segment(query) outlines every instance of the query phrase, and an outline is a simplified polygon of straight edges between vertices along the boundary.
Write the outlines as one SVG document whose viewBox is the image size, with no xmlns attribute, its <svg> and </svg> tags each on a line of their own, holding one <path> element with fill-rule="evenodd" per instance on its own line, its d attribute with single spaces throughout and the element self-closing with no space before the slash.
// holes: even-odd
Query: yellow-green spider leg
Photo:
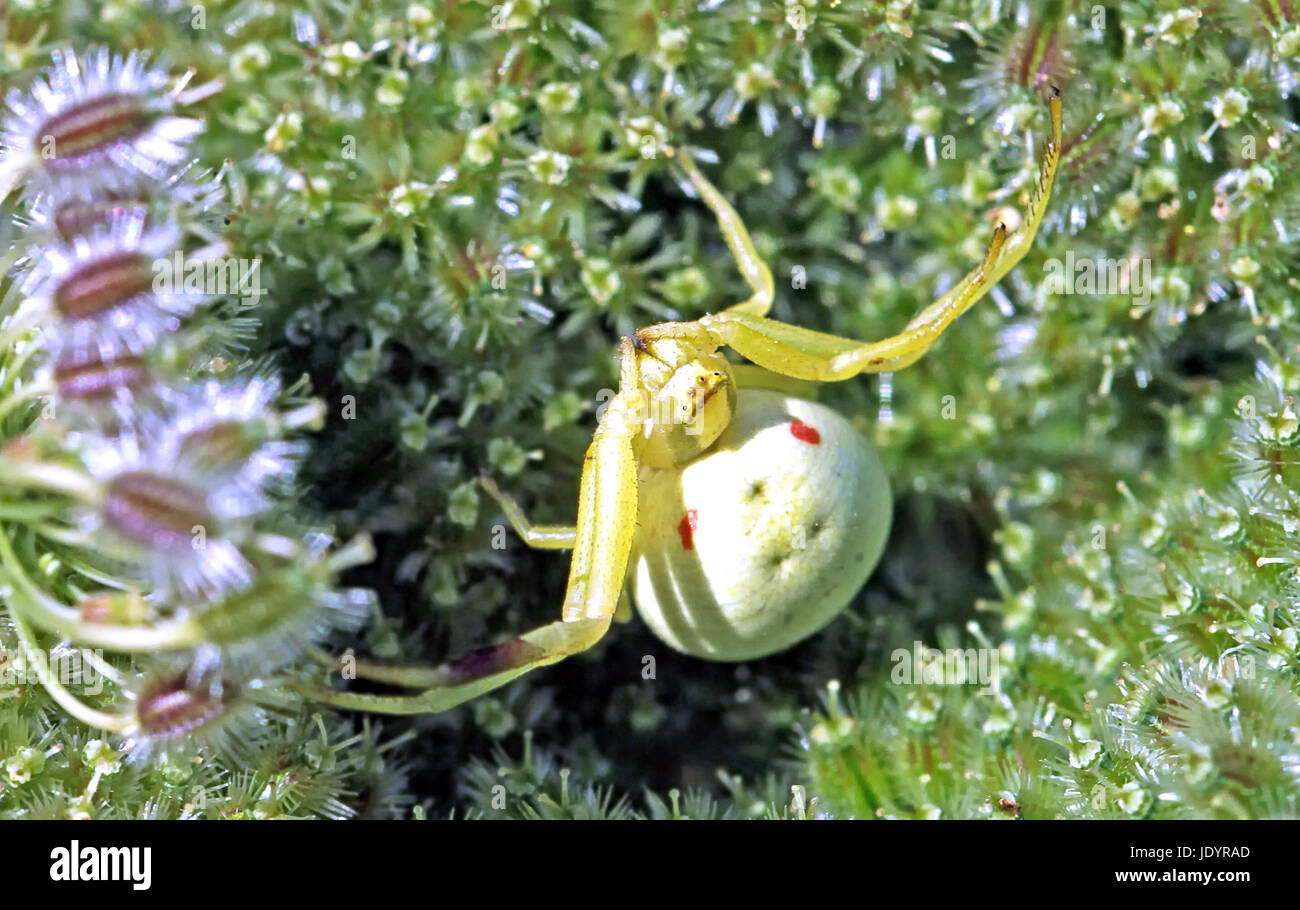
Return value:
<svg viewBox="0 0 1300 910">
<path fill-rule="evenodd" d="M 1043 219 L 1048 204 L 1060 156 L 1061 138 L 1061 105 L 1059 91 L 1053 90 L 1050 106 L 1051 135 L 1045 145 L 1036 186 L 1019 231 L 1008 239 L 1005 226 L 999 223 L 983 261 L 950 290 L 921 311 L 901 333 L 877 342 L 866 343 L 789 325 L 734 307 L 698 320 L 716 340 L 767 370 L 803 380 L 839 381 L 864 372 L 890 372 L 911 364 L 921 357 L 948 326 L 973 305 L 1025 255 Z M 743 273 L 747 264 L 739 262 Z"/>
<path fill-rule="evenodd" d="M 529 546 L 538 549 L 574 549 L 576 536 L 576 526 L 532 524 L 514 498 L 500 489 L 488 475 L 480 475 L 479 482 L 483 488 L 502 510 L 518 536 Z"/>
<path fill-rule="evenodd" d="M 411 688 L 424 689 L 436 684 L 439 680 L 440 668 L 427 666 L 381 664 L 358 658 L 351 654 L 337 657 L 319 649 L 311 648 L 307 654 L 322 665 L 336 671 L 354 674 L 356 678 Z M 309 694 L 316 695 L 317 689 L 310 689 Z"/>
<path fill-rule="evenodd" d="M 742 276 L 754 294 L 747 300 L 728 308 L 727 312 L 738 312 L 760 317 L 765 316 L 770 309 L 774 296 L 774 285 L 770 270 L 757 253 L 752 240 L 742 219 L 721 193 L 702 173 L 686 151 L 682 149 L 675 149 L 677 160 L 706 205 L 712 210 Z"/>
<path fill-rule="evenodd" d="M 576 536 L 576 526 L 534 524 L 527 517 L 514 498 L 500 489 L 488 475 L 480 475 L 479 483 L 502 509 L 516 533 L 528 546 L 538 549 L 573 549 Z M 630 597 L 625 586 L 620 596 L 619 603 L 614 615 L 614 621 L 622 623 L 630 621 L 633 611 Z M 380 681 L 387 681 L 374 676 L 366 676 L 358 670 L 359 676 Z"/>
<path fill-rule="evenodd" d="M 591 647 L 605 634 L 618 607 L 636 526 L 637 498 L 637 473 L 632 441 L 641 423 L 635 416 L 636 390 L 625 390 L 610 406 L 598 427 L 585 458 L 581 481 L 574 549 L 561 620 L 495 645 L 475 650 L 434 668 L 394 667 L 389 670 L 368 664 L 366 676 L 407 686 L 424 685 L 424 691 L 407 695 L 370 695 L 302 685 L 300 691 L 318 701 L 338 708 L 395 714 L 433 713 L 446 710 L 502 685 L 535 668 L 551 664 Z"/>
<path fill-rule="evenodd" d="M 796 379 L 769 371 L 756 365 L 739 363 L 730 365 L 739 389 L 763 389 L 810 400 L 817 400 L 820 388 L 817 383 Z"/>
<path fill-rule="evenodd" d="M 718 340 L 767 370 L 800 379 L 823 382 L 844 380 L 863 372 L 888 372 L 897 370 L 918 360 L 950 324 L 984 294 L 990 285 L 988 276 L 1004 244 L 1005 226 L 999 223 L 982 264 L 963 278 L 949 294 L 929 306 L 900 333 L 884 340 L 868 343 L 819 332 L 770 319 L 725 311 L 699 320 Z"/>
</svg>

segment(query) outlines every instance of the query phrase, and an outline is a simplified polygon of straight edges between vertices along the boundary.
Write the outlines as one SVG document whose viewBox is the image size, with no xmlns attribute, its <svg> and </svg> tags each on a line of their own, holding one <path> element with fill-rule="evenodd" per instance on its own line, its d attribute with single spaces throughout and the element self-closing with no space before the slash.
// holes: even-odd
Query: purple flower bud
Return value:
<svg viewBox="0 0 1300 910">
<path fill-rule="evenodd" d="M 180 94 L 184 79 L 169 88 L 170 78 L 164 70 L 148 68 L 146 57 L 134 52 L 120 57 L 102 49 L 80 56 L 65 48 L 54 54 L 52 68 L 25 93 L 13 90 L 7 97 L 8 117 L 0 133 L 3 156 L 0 168 L 8 179 L 0 183 L 7 194 L 11 180 L 28 178 L 36 192 L 60 192 L 85 197 L 95 190 L 125 190 L 163 180 L 184 159 L 188 145 L 203 128 L 203 121 L 173 113 L 180 103 L 205 93 L 191 89 L 188 99 Z"/>
<path fill-rule="evenodd" d="M 72 271 L 56 282 L 52 296 L 54 306 L 59 315 L 68 320 L 90 319 L 102 316 L 110 310 L 123 306 L 152 288 L 152 272 L 149 259 L 139 250 L 126 250 L 110 253 L 101 257 L 76 264 Z"/>
<path fill-rule="evenodd" d="M 139 736 L 154 741 L 173 740 L 196 733 L 220 721 L 240 699 L 240 688 L 232 679 L 207 679 L 196 682 L 190 679 L 186 672 L 151 679 L 137 696 L 135 715 Z"/>
<path fill-rule="evenodd" d="M 197 534 L 213 527 L 213 518 L 202 490 L 161 474 L 142 470 L 124 472 L 115 476 L 109 481 L 101 512 L 107 526 L 133 542 L 158 550 L 189 550 Z"/>
<path fill-rule="evenodd" d="M 68 351 L 55 362 L 53 369 L 53 379 L 59 396 L 64 400 L 96 405 L 100 405 L 135 397 L 149 385 L 150 375 L 145 363 L 140 357 L 125 352 L 107 356 L 98 351 Z"/>
</svg>

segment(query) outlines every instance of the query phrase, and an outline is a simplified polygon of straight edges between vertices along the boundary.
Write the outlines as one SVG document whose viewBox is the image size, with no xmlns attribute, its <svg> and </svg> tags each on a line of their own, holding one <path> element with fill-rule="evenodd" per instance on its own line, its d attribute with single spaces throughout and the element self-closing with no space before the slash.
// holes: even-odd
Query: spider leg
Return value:
<svg viewBox="0 0 1300 910">
<path fill-rule="evenodd" d="M 481 486 L 500 506 L 516 533 L 528 546 L 540 549 L 573 549 L 577 530 L 575 526 L 532 524 L 514 498 L 502 491 L 488 475 L 480 475 L 478 479 Z"/>
<path fill-rule="evenodd" d="M 324 667 L 344 673 L 351 673 L 357 678 L 399 686 L 422 689 L 438 683 L 438 668 L 426 666 L 381 664 L 354 657 L 351 653 L 336 656 L 319 649 L 313 648 L 308 650 L 308 655 Z"/>
<path fill-rule="evenodd" d="M 625 585 L 620 595 L 618 605 L 613 617 L 614 622 L 622 624 L 631 621 L 634 615 L 634 609 L 628 587 Z"/>
<path fill-rule="evenodd" d="M 765 316 L 771 307 L 774 295 L 773 279 L 770 270 L 758 254 L 743 220 L 721 193 L 703 174 L 686 151 L 680 148 L 675 150 L 677 160 L 703 201 L 713 212 L 743 278 L 754 293 L 748 300 L 728 308 L 727 312 L 741 312 L 760 317 Z"/>
<path fill-rule="evenodd" d="M 1038 180 L 1020 229 L 1008 239 L 1005 225 L 998 224 L 983 261 L 942 296 L 919 312 L 898 335 L 868 343 L 792 326 L 735 307 L 698 320 L 720 342 L 767 370 L 803 380 L 839 381 L 861 373 L 891 372 L 909 365 L 921 357 L 944 331 L 1020 261 L 1029 248 L 1046 211 L 1059 160 L 1061 141 L 1061 105 L 1059 91 L 1054 91 L 1050 104 L 1051 135 L 1045 145 Z"/>
<path fill-rule="evenodd" d="M 369 664 L 366 668 L 370 677 L 405 685 L 423 685 L 424 691 L 406 695 L 376 695 L 300 685 L 299 691 L 322 703 L 339 708 L 393 714 L 433 713 L 446 710 L 506 683 L 536 667 L 551 664 L 591 647 L 605 634 L 616 611 L 636 528 L 637 494 L 637 465 L 632 443 L 639 424 L 629 403 L 635 401 L 634 389 L 613 401 L 598 427 L 585 459 L 580 488 L 578 520 L 572 545 L 574 549 L 561 619 L 500 643 L 475 650 L 434 668 L 391 668 L 391 672 Z"/>
<path fill-rule="evenodd" d="M 820 387 L 817 383 L 796 379 L 749 364 L 738 363 L 730 365 L 739 389 L 765 389 L 796 397 L 812 400 L 818 399 Z"/>
</svg>

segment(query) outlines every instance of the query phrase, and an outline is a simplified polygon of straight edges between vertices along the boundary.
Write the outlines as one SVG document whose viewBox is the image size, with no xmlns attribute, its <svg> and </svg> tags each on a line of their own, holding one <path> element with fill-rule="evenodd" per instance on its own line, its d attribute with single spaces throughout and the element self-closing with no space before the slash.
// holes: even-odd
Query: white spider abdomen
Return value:
<svg viewBox="0 0 1300 910">
<path fill-rule="evenodd" d="M 732 422 L 709 452 L 677 468 L 641 467 L 637 538 L 630 581 L 638 612 L 660 639 L 676 649 L 698 657 L 724 661 L 743 661 L 776 653 L 819 631 L 849 603 L 876 565 L 888 535 L 892 503 L 887 479 L 877 454 L 860 432 L 835 411 L 811 401 L 766 390 L 744 389 Z"/>
</svg>

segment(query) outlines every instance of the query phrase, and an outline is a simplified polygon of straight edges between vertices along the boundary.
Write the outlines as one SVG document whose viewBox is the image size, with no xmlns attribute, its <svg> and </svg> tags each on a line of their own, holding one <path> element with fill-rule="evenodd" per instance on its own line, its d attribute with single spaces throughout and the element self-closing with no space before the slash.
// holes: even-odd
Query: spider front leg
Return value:
<svg viewBox="0 0 1300 910">
<path fill-rule="evenodd" d="M 705 204 L 713 211 L 742 277 L 754 293 L 746 301 L 728 308 L 727 312 L 738 312 L 760 317 L 765 316 L 770 309 L 774 296 L 774 285 L 770 270 L 758 254 L 742 219 L 717 188 L 704 176 L 688 153 L 680 148 L 674 151 L 678 162 Z"/>
<path fill-rule="evenodd" d="M 560 620 L 498 644 L 484 647 L 433 668 L 366 666 L 358 675 L 403 686 L 424 688 L 420 693 L 397 696 L 373 695 L 302 686 L 301 691 L 314 699 L 337 708 L 395 714 L 433 713 L 446 710 L 502 685 L 535 668 L 553 663 L 591 647 L 606 633 L 618 607 L 636 524 L 637 502 L 637 465 L 632 442 L 640 427 L 635 389 L 625 386 L 601 419 L 585 458 L 580 487 L 577 524 L 570 544 L 574 551 Z M 555 535 L 547 544 L 559 547 Z"/>
<path fill-rule="evenodd" d="M 843 380 L 864 372 L 892 372 L 907 366 L 921 357 L 953 321 L 983 296 L 996 280 L 993 276 L 1001 264 L 1008 270 L 1013 263 L 999 263 L 1005 244 L 1005 225 L 1000 223 L 995 230 L 983 262 L 945 295 L 927 307 L 910 322 L 903 332 L 881 341 L 866 343 L 732 310 L 701 318 L 699 322 L 722 344 L 726 344 L 751 361 L 770 371 L 799 379 L 823 382 Z"/>
<path fill-rule="evenodd" d="M 799 379 L 819 381 L 839 381 L 864 372 L 892 372 L 917 361 L 947 328 L 1017 264 L 1029 249 L 1047 208 L 1060 157 L 1062 124 L 1060 92 L 1054 88 L 1049 104 L 1051 135 L 1045 144 L 1038 179 L 1020 229 L 1008 239 L 1005 225 L 998 224 L 983 261 L 945 294 L 918 313 L 901 333 L 880 341 L 867 343 L 814 331 L 768 319 L 750 301 L 698 320 L 720 344 L 728 345 L 749 360 L 770 371 Z M 710 203 L 747 282 L 753 245 L 734 211 L 723 202 Z"/>
<path fill-rule="evenodd" d="M 575 526 L 534 524 L 528 519 L 514 498 L 500 489 L 490 477 L 482 474 L 479 478 L 480 484 L 502 509 L 515 532 L 527 546 L 537 549 L 573 549 L 577 530 Z M 625 587 L 613 620 L 623 623 L 630 621 L 633 613 L 630 597 Z M 368 674 L 365 678 L 386 681 L 381 677 Z"/>
</svg>

